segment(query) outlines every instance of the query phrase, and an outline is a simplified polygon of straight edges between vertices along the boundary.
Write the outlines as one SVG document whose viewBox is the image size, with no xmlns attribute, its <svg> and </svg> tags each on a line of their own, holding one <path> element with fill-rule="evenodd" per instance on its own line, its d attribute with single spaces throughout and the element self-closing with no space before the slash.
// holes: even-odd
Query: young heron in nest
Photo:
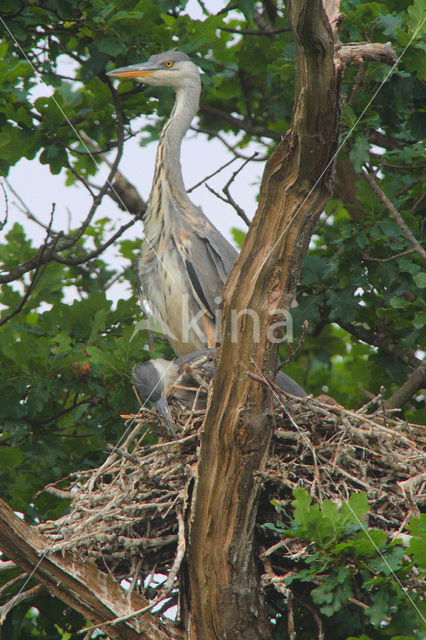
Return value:
<svg viewBox="0 0 426 640">
<path fill-rule="evenodd" d="M 137 264 L 137 271 L 141 285 L 142 294 L 163 326 L 176 353 L 182 355 L 207 347 L 215 347 L 220 336 L 216 336 L 215 324 L 218 305 L 226 279 L 237 256 L 237 252 L 212 224 L 199 208 L 192 203 L 185 190 L 180 160 L 181 141 L 198 109 L 201 87 L 200 72 L 185 53 L 177 51 L 170 51 L 149 57 L 147 62 L 113 70 L 107 74 L 112 77 L 131 78 L 149 85 L 170 87 L 176 92 L 176 100 L 170 117 L 163 128 L 157 150 L 154 177 L 148 206 L 144 219 L 145 242 Z"/>
<path fill-rule="evenodd" d="M 208 385 L 215 375 L 215 367 L 216 349 L 206 349 L 197 351 L 178 358 L 172 362 L 159 358 L 136 365 L 133 370 L 133 381 L 141 396 L 152 401 L 164 419 L 172 435 L 176 438 L 169 409 L 168 402 L 180 404 L 189 409 L 206 409 Z M 305 397 L 306 393 L 300 385 L 283 372 L 279 371 L 275 380 L 276 384 L 286 392 L 298 397 Z"/>
</svg>

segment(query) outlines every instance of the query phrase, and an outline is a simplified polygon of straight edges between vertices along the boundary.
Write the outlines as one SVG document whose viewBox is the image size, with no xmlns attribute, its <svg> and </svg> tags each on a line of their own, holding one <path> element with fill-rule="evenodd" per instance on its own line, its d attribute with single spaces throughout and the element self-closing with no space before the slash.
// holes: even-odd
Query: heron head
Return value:
<svg viewBox="0 0 426 640">
<path fill-rule="evenodd" d="M 185 53 L 175 50 L 159 53 L 161 54 L 152 55 L 147 62 L 140 63 L 112 70 L 107 73 L 108 76 L 122 78 L 133 78 L 138 81 L 154 86 L 169 86 L 175 89 L 184 88 L 193 85 L 200 86 L 201 83 L 199 70 Z"/>
</svg>

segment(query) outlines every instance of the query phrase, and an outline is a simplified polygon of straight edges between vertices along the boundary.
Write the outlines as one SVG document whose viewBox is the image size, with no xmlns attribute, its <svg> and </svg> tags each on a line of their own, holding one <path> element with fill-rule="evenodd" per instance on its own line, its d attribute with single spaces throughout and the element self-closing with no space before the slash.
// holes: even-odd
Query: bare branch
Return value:
<svg viewBox="0 0 426 640">
<path fill-rule="evenodd" d="M 337 40 L 338 31 L 345 17 L 344 14 L 340 13 L 340 0 L 323 0 L 323 5 L 335 40 Z"/>
<path fill-rule="evenodd" d="M 286 339 L 285 342 L 290 352 L 290 355 L 280 366 L 281 369 L 295 359 L 303 346 L 306 334 L 309 324 L 307 320 L 305 320 L 302 326 L 302 332 L 298 340 L 298 344 L 295 350 L 293 351 L 290 345 Z"/>
<path fill-rule="evenodd" d="M 187 190 L 187 193 L 190 193 L 197 188 L 207 181 L 207 180 L 216 175 L 220 172 L 225 168 L 237 160 L 237 157 L 234 157 L 221 166 L 211 174 L 207 176 Z"/>
<path fill-rule="evenodd" d="M 121 172 L 117 170 L 111 189 L 108 191 L 108 195 L 114 200 L 121 210 L 126 211 L 131 214 L 138 216 L 138 219 L 142 219 L 147 208 L 147 204 L 134 186 Z"/>
<path fill-rule="evenodd" d="M 420 389 L 426 387 L 426 363 L 422 363 L 418 368 L 413 371 L 403 385 L 390 397 L 384 401 L 384 405 L 385 409 L 400 408 Z"/>
<path fill-rule="evenodd" d="M 4 187 L 3 180 L 0 183 L 3 192 L 5 203 L 5 214 L 4 218 L 2 222 L 0 222 L 0 231 L 4 228 L 7 223 L 8 217 L 8 200 L 7 193 Z"/>
<path fill-rule="evenodd" d="M 19 203 L 14 203 L 17 208 L 26 215 L 26 217 L 47 231 L 48 225 L 40 221 L 30 209 L 21 197 L 12 186 L 10 182 L 5 178 L 3 178 L 9 190 L 17 199 Z M 52 236 L 56 233 L 52 229 L 49 234 Z"/>
<path fill-rule="evenodd" d="M 265 36 L 272 37 L 281 33 L 290 31 L 290 28 L 283 28 L 270 31 L 252 30 L 231 28 L 229 27 L 219 27 L 219 30 L 233 33 L 238 34 L 252 36 Z"/>
<path fill-rule="evenodd" d="M 426 259 L 426 250 L 421 245 L 415 237 L 404 221 L 402 217 L 395 207 L 377 183 L 373 176 L 368 171 L 363 168 L 362 171 L 362 175 L 367 182 L 385 206 L 399 226 L 405 236 L 414 247 L 415 249 L 423 259 Z"/>
<path fill-rule="evenodd" d="M 386 263 L 384 262 L 389 262 L 393 260 L 408 254 L 412 253 L 417 250 L 415 248 L 411 248 L 386 258 L 377 258 L 370 256 L 367 254 L 363 254 L 363 259 L 368 261 Z"/>
<path fill-rule="evenodd" d="M 400 345 L 391 344 L 386 337 L 368 330 L 361 326 L 350 323 L 346 323 L 342 321 L 338 321 L 339 326 L 359 340 L 381 349 L 410 367 L 415 368 L 421 365 L 421 361 L 416 357 L 415 352 Z"/>
<path fill-rule="evenodd" d="M 70 163 L 68 163 L 67 167 L 68 169 L 74 176 L 84 187 L 89 193 L 92 198 L 94 198 L 95 194 L 89 182 L 82 175 L 78 173 Z"/>
<path fill-rule="evenodd" d="M 120 209 L 135 215 L 140 215 L 146 211 L 147 203 L 142 199 L 134 185 L 117 169 L 114 180 L 110 190 L 108 191 L 108 195 L 116 202 Z M 83 131 L 80 132 L 81 137 L 90 148 L 93 153 L 97 153 L 102 160 L 111 168 L 112 164 L 106 155 L 107 150 L 103 150 L 99 148 L 98 144 Z"/>
<path fill-rule="evenodd" d="M 350 96 L 347 101 L 347 105 L 352 105 L 353 101 L 355 97 L 359 92 L 362 85 L 365 73 L 365 66 L 363 62 L 361 62 L 351 92 Z"/>
<path fill-rule="evenodd" d="M 40 249 L 42 249 L 39 258 L 39 262 L 36 267 L 30 283 L 27 288 L 18 306 L 6 316 L 0 319 L 0 326 L 4 325 L 21 311 L 30 297 L 44 270 L 48 261 L 42 262 L 43 257 L 47 249 L 48 243 L 48 239 L 51 235 L 51 226 L 52 226 L 55 208 L 55 203 L 52 207 L 50 218 L 46 233 L 46 240 Z"/>
<path fill-rule="evenodd" d="M 204 133 L 208 135 L 218 139 L 224 146 L 234 154 L 236 158 L 239 158 L 245 160 L 250 159 L 236 149 L 238 142 L 234 145 L 230 144 L 221 134 L 215 131 L 207 129 L 197 126 L 191 126 L 192 130 L 197 132 Z M 266 155 L 264 156 L 260 156 L 255 159 L 258 162 L 266 160 Z"/>
<path fill-rule="evenodd" d="M 128 229 L 132 226 L 138 221 L 139 217 L 135 217 L 130 221 L 120 226 L 118 230 L 104 243 L 97 248 L 97 249 L 78 258 L 66 258 L 61 256 L 56 253 L 53 258 L 56 262 L 69 265 L 78 265 L 89 261 L 99 256 L 105 249 L 111 245 Z"/>
<path fill-rule="evenodd" d="M 244 211 L 233 198 L 230 193 L 229 188 L 232 183 L 248 162 L 256 158 L 258 154 L 256 151 L 252 156 L 246 159 L 243 163 L 237 170 L 233 172 L 230 178 L 225 185 L 222 190 L 225 195 L 225 198 L 218 193 L 211 187 L 207 184 L 205 185 L 207 189 L 217 197 L 226 203 L 231 205 L 234 209 L 239 217 L 241 217 L 247 226 L 250 226 L 250 221 Z"/>
<path fill-rule="evenodd" d="M 124 134 L 124 120 L 118 95 L 110 83 L 109 83 L 115 104 L 117 116 L 117 152 L 108 176 L 104 184 L 100 189 L 98 193 L 94 196 L 92 205 L 85 219 L 76 232 L 71 235 L 66 236 L 60 232 L 53 235 L 49 233 L 51 239 L 46 241 L 36 252 L 32 258 L 26 262 L 8 271 L 0 277 L 0 283 L 5 283 L 10 282 L 19 278 L 25 273 L 43 265 L 53 260 L 67 264 L 79 264 L 99 255 L 100 250 L 95 251 L 81 259 L 71 259 L 71 261 L 61 257 L 58 252 L 62 252 L 77 245 L 90 223 L 103 197 L 111 186 L 111 182 L 115 175 L 122 155 Z M 111 240 L 104 244 L 102 250 L 111 244 L 126 229 L 126 225 L 122 225 L 119 231 L 115 234 Z M 134 224 L 134 219 L 129 225 Z"/>
<path fill-rule="evenodd" d="M 227 112 L 217 109 L 217 108 L 205 103 L 200 103 L 200 111 L 215 118 L 229 123 L 238 131 L 242 130 L 255 136 L 264 137 L 278 141 L 282 138 L 282 134 L 278 132 L 267 129 L 267 128 L 251 124 L 242 118 L 235 117 Z"/>
<path fill-rule="evenodd" d="M 18 582 L 26 578 L 28 574 L 24 572 L 13 578 L 4 584 L 0 587 L 0 597 L 2 593 L 3 593 L 12 586 Z M 16 568 L 16 564 L 15 566 L 13 562 L 12 564 L 14 568 Z"/>
<path fill-rule="evenodd" d="M 396 64 L 397 60 L 396 55 L 392 47 L 391 43 L 374 43 L 364 42 L 366 43 L 340 44 L 336 45 L 336 50 L 338 53 L 341 61 L 348 66 L 355 64 L 359 64 L 365 61 L 373 60 L 390 65 Z"/>
<path fill-rule="evenodd" d="M 23 601 L 28 599 L 34 596 L 42 587 L 41 583 L 23 592 L 20 592 L 9 601 L 0 607 L 0 627 L 4 624 L 5 619 L 8 614 L 12 609 Z"/>
</svg>

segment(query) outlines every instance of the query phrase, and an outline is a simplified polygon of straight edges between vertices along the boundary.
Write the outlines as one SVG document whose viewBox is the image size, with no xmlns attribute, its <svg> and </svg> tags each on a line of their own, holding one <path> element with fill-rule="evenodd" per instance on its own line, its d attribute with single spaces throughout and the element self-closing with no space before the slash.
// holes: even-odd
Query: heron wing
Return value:
<svg viewBox="0 0 426 640">
<path fill-rule="evenodd" d="M 184 261 L 188 276 L 200 304 L 200 308 L 204 308 L 213 319 L 215 309 L 218 305 L 217 298 L 221 297 L 225 282 L 238 254 L 232 246 L 211 223 L 199 225 L 188 234 L 189 240 L 186 246 Z"/>
<path fill-rule="evenodd" d="M 275 381 L 278 386 L 286 392 L 298 397 L 304 397 L 307 395 L 305 390 L 294 380 L 289 376 L 282 371 L 278 371 Z"/>
</svg>

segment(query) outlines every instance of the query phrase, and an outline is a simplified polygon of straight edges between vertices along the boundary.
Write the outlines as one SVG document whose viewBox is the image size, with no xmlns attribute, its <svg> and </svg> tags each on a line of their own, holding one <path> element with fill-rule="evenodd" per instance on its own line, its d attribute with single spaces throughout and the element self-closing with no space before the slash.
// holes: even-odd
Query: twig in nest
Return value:
<svg viewBox="0 0 426 640">
<path fill-rule="evenodd" d="M 162 587 L 162 591 L 159 595 L 160 600 L 167 595 L 172 590 L 174 581 L 180 568 L 185 553 L 186 547 L 185 532 L 184 519 L 179 509 L 176 514 L 178 519 L 178 542 L 176 556 L 166 581 Z"/>
<path fill-rule="evenodd" d="M 106 625 L 114 626 L 119 623 L 128 621 L 128 620 L 143 614 L 155 607 L 160 602 L 167 597 L 173 587 L 174 580 L 180 568 L 185 552 L 186 547 L 185 536 L 184 522 L 182 514 L 177 510 L 178 524 L 178 540 L 177 551 L 174 562 L 167 579 L 163 584 L 160 592 L 156 598 L 148 605 L 128 615 L 102 622 L 102 624 L 95 625 L 82 629 L 82 631 L 89 631 L 95 628 L 102 628 Z"/>
<path fill-rule="evenodd" d="M 382 385 L 380 387 L 380 401 L 383 417 L 384 422 L 384 426 L 387 428 L 388 427 L 388 423 L 386 414 L 386 410 L 384 400 L 385 387 Z"/>
<path fill-rule="evenodd" d="M 184 433 L 191 423 L 197 406 L 199 397 L 202 390 L 201 384 L 195 394 L 193 404 L 188 417 L 185 423 L 184 429 Z"/>
<path fill-rule="evenodd" d="M 108 448 L 111 452 L 116 453 L 123 458 L 125 458 L 137 466 L 141 467 L 142 469 L 142 465 L 139 464 L 139 460 L 134 456 L 119 448 L 110 444 L 108 444 Z"/>
<path fill-rule="evenodd" d="M 184 443 L 188 443 L 193 440 L 197 439 L 197 434 L 190 434 L 190 435 L 177 439 L 151 445 L 148 445 L 149 451 L 166 448 L 169 447 L 179 445 Z"/>
<path fill-rule="evenodd" d="M 88 485 L 88 494 L 90 499 L 95 484 L 98 479 L 104 472 L 117 458 L 118 454 L 114 451 L 105 461 L 97 471 L 90 477 Z M 143 427 L 143 422 L 138 422 L 134 428 L 127 437 L 122 446 L 123 448 L 127 448 L 137 434 Z"/>
<path fill-rule="evenodd" d="M 289 349 L 290 355 L 280 366 L 281 369 L 288 364 L 293 360 L 294 360 L 299 353 L 303 345 L 309 324 L 306 318 L 302 326 L 302 332 L 299 338 L 297 347 L 293 352 L 291 346 L 287 340 L 285 340 L 285 343 Z"/>
<path fill-rule="evenodd" d="M 132 580 L 128 589 L 126 596 L 129 601 L 137 583 L 139 574 L 142 568 L 143 562 L 144 561 L 143 557 L 139 557 L 141 558 L 138 558 L 136 564 L 133 574 Z"/>
<path fill-rule="evenodd" d="M 378 403 L 378 402 L 382 397 L 382 392 L 380 391 L 381 392 L 377 395 L 371 398 L 366 404 L 361 407 L 358 411 L 359 414 L 365 414 L 368 409 L 374 405 Z"/>
<path fill-rule="evenodd" d="M 48 485 L 42 490 L 46 492 L 62 499 L 71 499 L 74 497 L 74 493 L 71 491 L 62 490 L 57 488 L 52 485 Z"/>
</svg>

